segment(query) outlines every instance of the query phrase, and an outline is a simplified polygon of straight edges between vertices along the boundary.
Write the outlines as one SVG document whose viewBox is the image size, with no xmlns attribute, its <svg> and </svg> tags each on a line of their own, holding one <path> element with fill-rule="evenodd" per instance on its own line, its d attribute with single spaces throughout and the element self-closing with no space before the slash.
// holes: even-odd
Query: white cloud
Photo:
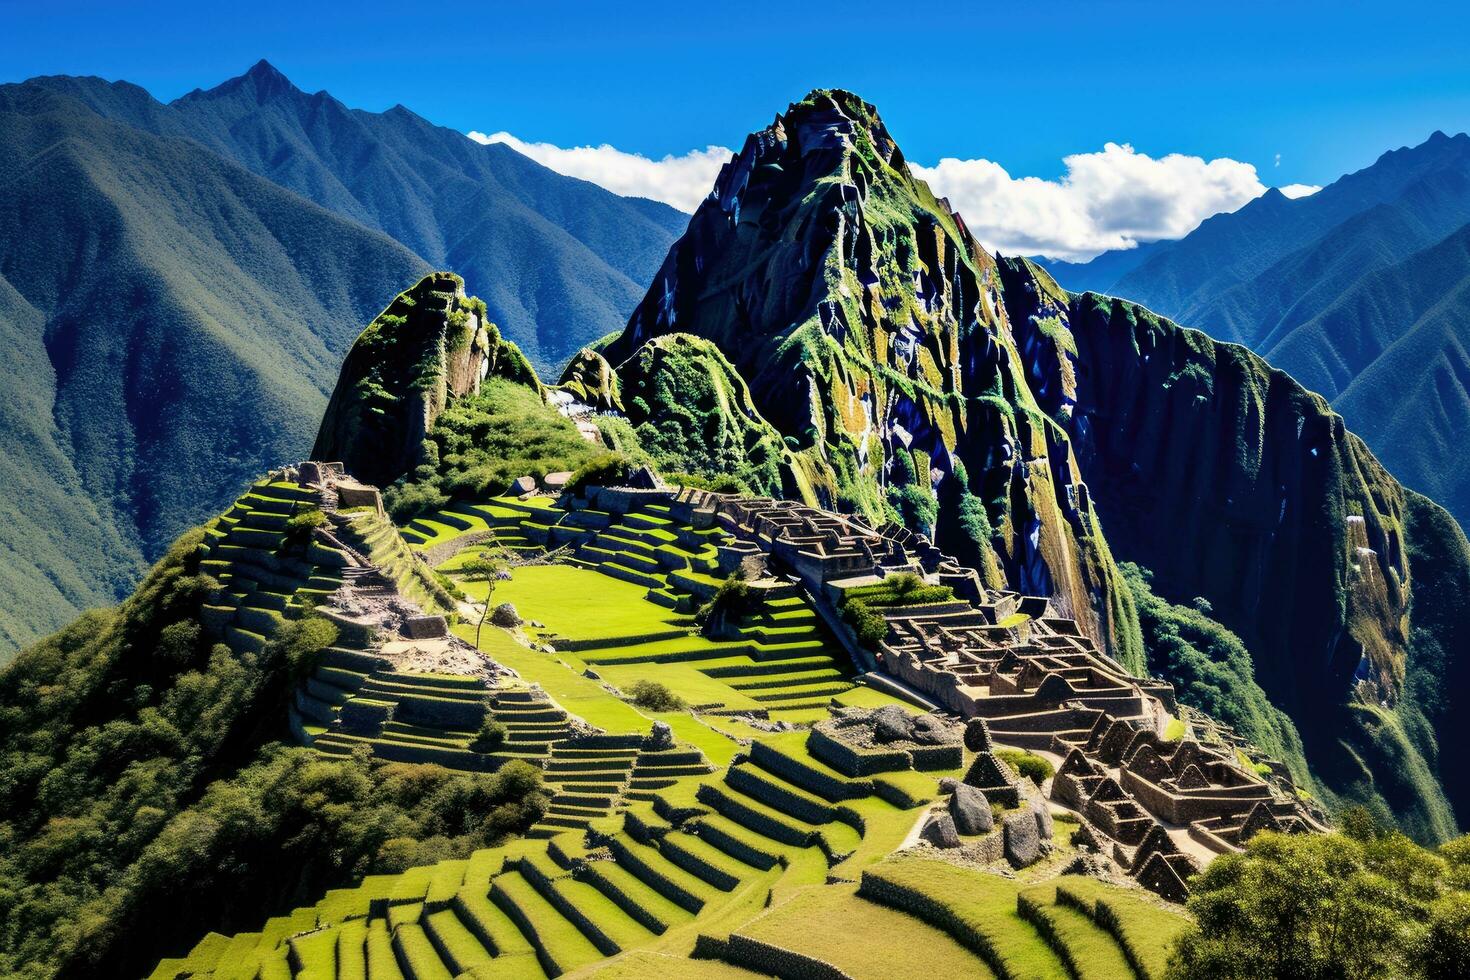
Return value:
<svg viewBox="0 0 1470 980">
<path fill-rule="evenodd" d="M 1280 192 L 1288 198 L 1294 199 L 1306 197 L 1316 193 L 1323 188 L 1319 185 L 1297 184 L 1290 184 L 1279 187 Z"/>
<path fill-rule="evenodd" d="M 1107 143 L 1102 151 L 1069 155 L 1063 161 L 1067 172 L 1058 180 L 1011 176 L 1002 166 L 987 160 L 942 159 L 936 167 L 912 167 L 938 193 L 947 197 L 982 243 L 1008 254 L 1043 254 L 1057 259 L 1084 260 L 1106 250 L 1131 248 L 1142 242 L 1183 237 L 1213 214 L 1237 209 L 1266 190 L 1253 165 L 1226 158 L 1211 160 L 1174 153 L 1154 159 L 1126 144 Z"/>
<path fill-rule="evenodd" d="M 503 143 L 557 172 L 594 182 L 620 195 L 650 198 L 664 202 L 682 211 L 693 212 L 710 191 L 722 165 L 730 160 L 733 151 L 724 147 L 710 146 L 677 156 L 669 155 L 657 160 L 620 150 L 608 144 L 565 148 L 546 142 L 528 143 L 507 132 L 485 133 L 469 132 L 468 137 L 480 143 Z"/>
<path fill-rule="evenodd" d="M 949 200 L 983 244 L 1008 254 L 1041 254 L 1054 258 L 1082 261 L 1106 250 L 1134 248 L 1138 243 L 1183 237 L 1213 214 L 1237 209 L 1266 190 L 1254 165 L 1226 158 L 1209 160 L 1177 153 L 1153 159 L 1126 144 L 1107 143 L 1101 151 L 1065 156 L 1065 173 L 1059 180 L 1011 176 L 1003 167 L 989 160 L 944 158 L 933 168 L 912 164 L 913 171 Z M 716 145 L 656 160 L 607 145 L 563 148 L 549 143 L 528 143 L 507 132 L 469 134 L 479 143 L 503 143 L 558 172 L 592 181 L 618 194 L 656 199 L 691 213 L 708 194 L 722 165 L 728 161 L 733 151 Z M 1313 185 L 1293 184 L 1279 188 L 1288 198 L 1304 197 L 1321 189 Z"/>
</svg>

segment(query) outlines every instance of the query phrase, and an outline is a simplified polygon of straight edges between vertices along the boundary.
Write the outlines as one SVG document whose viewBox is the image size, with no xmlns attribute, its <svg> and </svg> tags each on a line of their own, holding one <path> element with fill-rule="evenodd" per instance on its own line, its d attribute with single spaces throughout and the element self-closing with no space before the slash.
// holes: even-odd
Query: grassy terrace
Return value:
<svg viewBox="0 0 1470 980">
<path fill-rule="evenodd" d="M 828 717 L 833 704 L 893 704 L 888 695 L 857 685 L 798 593 L 775 588 L 740 626 L 740 639 L 713 640 L 700 636 L 687 609 L 716 579 L 695 565 L 702 550 L 654 512 L 639 526 L 561 527 L 558 516 L 518 502 L 483 505 L 487 529 L 435 520 L 458 534 L 423 525 L 430 548 L 482 529 L 474 549 L 505 547 L 520 534 L 525 555 L 568 543 L 569 562 L 518 566 L 493 595 L 542 625 L 522 639 L 494 626 L 482 631 L 482 649 L 550 698 L 533 701 L 529 686 L 488 692 L 468 677 L 392 674 L 342 653 L 330 655 L 307 687 L 323 705 L 347 697 L 484 704 L 511 730 L 506 743 L 487 756 L 469 750 L 472 726 L 445 728 L 393 719 L 372 742 L 379 755 L 447 763 L 518 756 L 541 761 L 554 792 L 551 811 L 528 837 L 454 861 L 366 879 L 237 936 L 207 935 L 187 957 L 162 962 L 153 976 L 361 978 L 641 977 L 663 973 L 715 980 L 760 975 L 889 976 L 898 962 L 910 971 L 981 977 L 1160 976 L 1164 944 L 1186 921 L 1140 893 L 1081 879 L 1008 879 L 896 851 L 915 828 L 947 773 L 900 771 L 853 780 L 810 754 L 806 729 L 768 734 L 733 712 L 754 711 L 801 722 Z M 619 571 L 645 573 L 633 549 L 608 560 L 592 551 L 630 531 L 644 533 L 684 552 L 652 585 Z M 636 707 L 617 693 L 642 677 L 660 680 L 697 709 L 654 713 Z M 635 744 L 655 719 L 669 722 L 680 745 L 666 753 L 641 752 Z M 593 748 L 557 744 L 575 716 L 607 733 Z M 354 737 L 323 730 L 315 738 L 324 751 L 349 751 Z M 461 551 L 439 566 L 451 573 L 469 552 Z M 459 623 L 455 633 L 473 643 L 475 627 Z M 484 595 L 486 583 L 460 581 L 467 591 Z"/>
<path fill-rule="evenodd" d="M 564 563 L 515 568 L 512 581 L 496 583 L 495 602 L 512 601 L 523 617 L 545 625 L 528 631 L 537 642 L 553 644 L 561 660 L 580 671 L 590 670 L 621 689 L 644 677 L 656 677 L 692 705 L 707 711 L 764 712 L 771 718 L 803 723 L 820 719 L 833 696 L 841 700 L 856 693 L 847 659 L 821 626 L 815 612 L 793 586 L 778 583 L 761 590 L 759 608 L 739 621 L 735 637 L 714 640 L 701 635 L 690 612 L 720 584 L 715 572 L 715 545 L 725 538 L 719 530 L 698 531 L 678 524 L 658 505 L 621 517 L 591 512 L 564 514 L 525 502 L 504 500 L 438 513 L 431 519 L 446 528 L 470 510 L 499 513 L 495 536 L 449 558 L 438 567 L 452 576 L 468 555 L 513 541 L 516 553 L 524 555 L 546 547 L 567 547 L 570 555 Z M 447 544 L 477 529 L 469 526 L 451 532 L 441 529 L 430 546 Z M 459 583 L 472 598 L 484 598 L 484 582 Z"/>
<path fill-rule="evenodd" d="M 206 624 L 236 651 L 259 651 L 286 620 L 300 617 L 311 604 L 333 593 L 341 584 L 340 555 L 315 543 L 296 547 L 287 542 L 286 524 L 294 514 L 317 505 L 317 494 L 294 483 L 259 483 L 252 486 L 229 510 L 206 526 L 206 539 L 200 547 L 200 571 L 218 580 L 221 586 L 201 613 Z"/>
<path fill-rule="evenodd" d="M 394 976 L 389 961 L 404 977 L 561 975 L 632 949 L 667 955 L 680 965 L 702 939 L 724 949 L 736 928 L 761 913 L 769 902 L 811 892 L 832 875 L 852 880 L 898 845 L 919 815 L 871 795 L 806 753 L 804 733 L 794 732 L 764 740 L 761 754 L 715 775 L 679 777 L 618 813 L 545 840 L 525 839 L 459 860 L 365 880 L 358 887 L 329 892 L 318 904 L 266 922 L 260 931 L 233 937 L 207 936 L 187 958 L 164 962 L 154 975 L 281 976 Z M 894 779 L 917 775 L 932 794 L 937 774 L 895 774 Z"/>
<path fill-rule="evenodd" d="M 154 977 L 213 976 L 444 977 L 636 976 L 645 966 L 669 969 L 676 975 L 832 975 L 823 965 L 853 977 L 892 976 L 895 962 L 937 975 L 1026 978 L 1160 977 L 1165 945 L 1186 921 L 1144 893 L 1070 876 L 1029 884 L 914 854 L 892 854 L 921 815 L 941 773 L 885 773 L 913 793 L 912 807 L 897 807 L 808 754 L 802 731 L 765 737 L 752 745 L 748 758 L 720 774 L 682 778 L 622 811 L 546 840 L 525 839 L 457 861 L 364 880 L 358 887 L 331 892 L 315 905 L 266 922 L 259 932 L 204 938 L 188 958 L 162 963 Z"/>
</svg>

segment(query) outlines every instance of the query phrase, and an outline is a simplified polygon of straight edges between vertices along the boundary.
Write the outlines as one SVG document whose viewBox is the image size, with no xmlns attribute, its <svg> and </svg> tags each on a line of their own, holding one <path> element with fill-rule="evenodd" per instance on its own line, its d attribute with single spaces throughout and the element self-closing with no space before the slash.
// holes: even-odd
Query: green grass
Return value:
<svg viewBox="0 0 1470 980">
<path fill-rule="evenodd" d="M 1022 912 L 1038 929 L 1068 965 L 1077 980 L 1112 980 L 1119 977 L 1128 977 L 1132 971 L 1127 959 L 1115 939 L 1099 926 L 1085 913 L 1071 906 L 1057 903 L 1057 884 L 1051 882 L 1025 888 L 1020 894 L 1019 901 Z"/>
<path fill-rule="evenodd" d="M 513 602 L 524 618 L 534 618 L 545 623 L 551 632 L 573 639 L 601 639 L 666 631 L 673 628 L 668 621 L 675 616 L 671 611 L 644 600 L 645 588 L 569 564 L 517 567 L 511 580 L 495 583 L 495 602 Z M 466 582 L 461 584 L 467 593 L 478 599 L 484 595 L 485 582 Z"/>
<path fill-rule="evenodd" d="M 1094 877 L 1064 876 L 1055 880 L 1058 897 L 1081 909 L 1118 941 L 1135 970 L 1147 980 L 1162 980 L 1166 971 L 1169 952 L 1176 938 L 1191 927 L 1190 919 L 1175 909 L 1164 907 L 1159 900 L 1144 892 L 1108 886 Z"/>
<path fill-rule="evenodd" d="M 867 875 L 927 901 L 925 908 L 907 907 L 984 957 L 996 972 L 1009 977 L 1048 980 L 1069 977 L 1066 965 L 1016 909 L 1020 886 L 1012 880 L 960 867 L 942 861 L 915 857 L 896 857 L 868 870 Z"/>
<path fill-rule="evenodd" d="M 738 935 L 829 964 L 855 980 L 884 980 L 892 976 L 993 978 L 994 974 L 981 959 L 942 931 L 908 915 L 857 896 L 855 884 L 807 888 L 737 931 Z M 762 963 L 747 963 L 753 969 L 761 969 Z"/>
</svg>

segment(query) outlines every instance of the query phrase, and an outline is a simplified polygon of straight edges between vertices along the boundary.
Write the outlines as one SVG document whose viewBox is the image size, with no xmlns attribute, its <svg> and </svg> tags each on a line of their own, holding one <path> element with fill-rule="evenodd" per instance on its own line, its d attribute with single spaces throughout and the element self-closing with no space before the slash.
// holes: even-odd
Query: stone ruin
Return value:
<svg viewBox="0 0 1470 980">
<path fill-rule="evenodd" d="M 697 527 L 722 526 L 735 540 L 719 550 L 722 570 L 733 573 L 753 554 L 797 578 L 833 623 L 844 589 L 908 571 L 954 590 L 953 601 L 876 609 L 887 619 L 887 635 L 873 654 L 844 638 L 855 656 L 940 707 L 977 723 L 965 733 L 978 757 L 963 781 L 991 800 L 1016 807 L 1023 797 L 1022 783 L 990 749 L 993 742 L 1048 753 L 1062 761 L 1052 785 L 1052 799 L 1078 812 L 1085 841 L 1146 886 L 1172 900 L 1183 900 L 1199 862 L 1179 846 L 1187 840 L 1215 854 L 1238 850 L 1260 829 L 1297 832 L 1326 830 L 1326 814 L 1298 796 L 1284 765 L 1267 760 L 1268 776 L 1241 765 L 1235 752 L 1244 745 L 1227 726 L 1177 703 L 1171 684 L 1130 674 L 1098 648 L 1074 620 L 1054 614 L 1047 599 L 984 589 L 975 573 L 939 552 L 925 537 L 892 525 L 874 529 L 861 520 L 792 502 L 681 489 L 672 501 L 675 516 Z M 1175 716 L 1211 741 L 1163 738 Z M 812 740 L 842 742 L 842 719 L 817 725 Z M 927 836 L 947 840 L 955 833 L 955 815 L 947 812 Z M 1020 824 L 1010 832 L 1021 851 L 1029 853 Z"/>
</svg>

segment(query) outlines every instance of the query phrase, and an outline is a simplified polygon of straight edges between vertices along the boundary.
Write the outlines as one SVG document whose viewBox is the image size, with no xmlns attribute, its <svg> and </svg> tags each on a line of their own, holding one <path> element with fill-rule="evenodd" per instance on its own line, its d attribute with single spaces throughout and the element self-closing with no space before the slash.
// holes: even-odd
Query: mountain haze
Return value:
<svg viewBox="0 0 1470 980">
<path fill-rule="evenodd" d="M 8 344 L 5 433 L 17 488 L 40 484 L 36 507 L 25 503 L 0 530 L 7 547 L 37 571 L 29 578 L 53 585 L 42 593 L 18 586 L 19 613 L 6 609 L 2 634 L 10 647 L 83 607 L 113 601 L 172 537 L 219 506 L 270 459 L 282 458 L 309 444 L 330 377 L 360 324 L 382 304 L 381 285 L 421 273 L 422 261 L 386 236 L 345 220 L 181 138 L 157 136 L 99 117 L 71 98 L 33 86 L 0 87 L 0 142 L 8 151 L 0 165 L 0 263 Z"/>
</svg>

